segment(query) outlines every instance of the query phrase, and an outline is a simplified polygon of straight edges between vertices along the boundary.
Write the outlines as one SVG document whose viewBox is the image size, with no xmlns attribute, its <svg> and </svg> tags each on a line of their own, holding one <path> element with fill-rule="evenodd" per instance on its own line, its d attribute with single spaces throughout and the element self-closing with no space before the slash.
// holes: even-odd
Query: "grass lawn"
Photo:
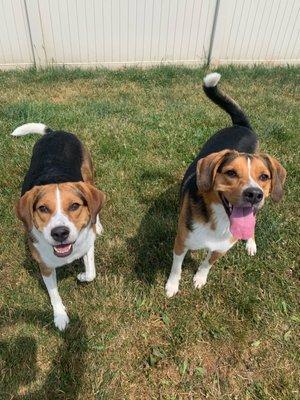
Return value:
<svg viewBox="0 0 300 400">
<path fill-rule="evenodd" d="M 300 68 L 219 68 L 222 75 L 221 86 L 243 106 L 260 138 L 260 148 L 281 160 L 288 172 L 284 202 L 276 205 L 269 201 L 258 217 L 257 234 L 258 254 L 253 258 L 247 255 L 244 243 L 240 243 L 212 268 L 207 285 L 199 292 L 192 287 L 192 277 L 203 255 L 200 251 L 185 259 L 180 293 L 172 299 L 165 298 L 164 285 L 171 266 L 173 241 L 177 224 L 179 184 L 185 170 L 201 146 L 214 132 L 230 123 L 228 116 L 206 98 L 202 91 L 202 79 L 206 70 L 164 67 L 147 70 L 99 71 L 77 71 L 55 70 L 0 73 L 0 188 L 1 192 L 0 257 L 0 399 L 173 399 L 299 399 L 299 270 L 299 105 L 296 100 L 296 90 L 299 85 Z M 45 122 L 49 127 L 75 132 L 91 151 L 97 175 L 96 185 L 107 193 L 108 200 L 102 214 L 104 235 L 96 240 L 96 258 L 97 276 L 94 282 L 84 285 L 76 283 L 76 274 L 84 268 L 81 261 L 59 270 L 59 290 L 71 320 L 68 330 L 62 334 L 54 328 L 50 303 L 36 265 L 29 255 L 21 224 L 14 215 L 14 205 L 19 196 L 21 183 L 28 166 L 36 135 L 19 138 L 9 137 L 13 129 L 26 122 Z"/>
</svg>

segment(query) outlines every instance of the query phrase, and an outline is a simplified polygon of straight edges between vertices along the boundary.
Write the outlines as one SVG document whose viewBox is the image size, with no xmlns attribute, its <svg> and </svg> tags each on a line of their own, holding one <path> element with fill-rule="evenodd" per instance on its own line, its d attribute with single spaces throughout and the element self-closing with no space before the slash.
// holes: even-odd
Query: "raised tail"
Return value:
<svg viewBox="0 0 300 400">
<path fill-rule="evenodd" d="M 11 134 L 13 136 L 24 136 L 31 133 L 43 135 L 47 133 L 49 133 L 53 131 L 44 124 L 40 123 L 28 123 L 23 125 L 22 125 L 15 129 Z"/>
<path fill-rule="evenodd" d="M 221 77 L 220 73 L 210 73 L 204 77 L 203 89 L 206 94 L 213 102 L 219 106 L 229 114 L 232 120 L 233 124 L 245 127 L 252 129 L 249 121 L 247 117 L 243 111 L 240 107 L 232 98 L 225 94 L 219 89 L 217 85 Z"/>
</svg>

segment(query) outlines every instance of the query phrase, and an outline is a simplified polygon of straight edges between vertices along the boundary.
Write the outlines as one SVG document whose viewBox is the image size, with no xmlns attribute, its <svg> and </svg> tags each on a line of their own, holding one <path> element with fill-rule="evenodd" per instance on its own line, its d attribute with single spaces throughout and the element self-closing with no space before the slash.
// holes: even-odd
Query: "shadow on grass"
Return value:
<svg viewBox="0 0 300 400">
<path fill-rule="evenodd" d="M 77 399 L 82 383 L 82 379 L 85 369 L 85 360 L 84 355 L 87 348 L 86 330 L 79 319 L 72 317 L 72 323 L 66 331 L 60 335 L 64 341 L 57 349 L 49 369 L 49 373 L 45 381 L 39 389 L 23 395 L 20 393 L 23 386 L 33 383 L 36 379 L 39 366 L 37 362 L 37 344 L 35 338 L 28 333 L 12 340 L 4 340 L 0 341 L 0 358 L 2 370 L 0 384 L 0 392 L 3 398 L 20 400 L 31 399 L 29 400 L 50 399 Z M 49 314 L 38 310 L 24 309 L 9 310 L 4 308 L 0 311 L 3 318 L 0 324 L 0 330 L 4 329 L 12 324 L 23 323 L 45 330 L 45 324 L 49 319 Z M 5 315 L 9 315 L 9 318 L 5 319 Z M 48 328 L 50 333 L 53 328 Z M 59 332 L 53 332 L 54 335 Z"/>
<path fill-rule="evenodd" d="M 136 236 L 129 240 L 128 245 L 129 251 L 135 255 L 134 271 L 139 279 L 149 285 L 155 284 L 156 280 L 158 274 L 162 273 L 167 277 L 170 271 L 172 263 L 172 254 L 174 241 L 176 234 L 179 211 L 179 184 L 170 187 L 157 198 L 153 202 L 143 218 Z M 189 253 L 185 260 L 185 265 L 194 265 L 195 261 L 191 259 Z M 144 199 L 145 202 L 149 202 L 149 199 Z"/>
</svg>

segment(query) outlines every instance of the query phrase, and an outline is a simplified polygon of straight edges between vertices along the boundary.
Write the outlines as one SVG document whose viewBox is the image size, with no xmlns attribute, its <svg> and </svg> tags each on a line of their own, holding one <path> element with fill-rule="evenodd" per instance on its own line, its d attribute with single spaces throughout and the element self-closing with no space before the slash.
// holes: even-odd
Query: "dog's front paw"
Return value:
<svg viewBox="0 0 300 400">
<path fill-rule="evenodd" d="M 246 248 L 247 252 L 250 256 L 254 256 L 256 254 L 257 250 L 257 248 L 255 240 L 252 238 L 251 238 L 247 240 L 246 244 Z"/>
<path fill-rule="evenodd" d="M 87 275 L 86 272 L 82 272 L 84 273 L 80 273 L 77 275 L 77 279 L 81 282 L 90 282 L 94 280 L 95 279 L 95 275 Z"/>
<path fill-rule="evenodd" d="M 178 292 L 179 288 L 179 282 L 175 280 L 171 280 L 169 279 L 166 284 L 165 289 L 167 298 L 168 297 L 172 297 Z"/>
<path fill-rule="evenodd" d="M 66 312 L 62 311 L 61 312 L 54 314 L 54 323 L 57 328 L 61 331 L 64 331 L 66 328 L 69 322 L 69 318 Z"/>
<path fill-rule="evenodd" d="M 194 286 L 197 289 L 199 289 L 205 285 L 207 281 L 207 274 L 204 274 L 200 272 L 197 272 L 194 276 L 193 280 Z"/>
</svg>

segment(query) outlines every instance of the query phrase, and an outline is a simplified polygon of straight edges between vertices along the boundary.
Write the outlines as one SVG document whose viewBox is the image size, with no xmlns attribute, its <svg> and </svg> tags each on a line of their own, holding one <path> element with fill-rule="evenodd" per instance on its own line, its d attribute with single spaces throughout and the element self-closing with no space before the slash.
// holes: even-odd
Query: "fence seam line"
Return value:
<svg viewBox="0 0 300 400">
<path fill-rule="evenodd" d="M 26 17 L 28 31 L 29 33 L 30 42 L 32 53 L 33 61 L 33 65 L 35 69 L 36 67 L 36 60 L 35 55 L 33 42 L 31 28 L 29 18 L 27 6 L 27 4 L 26 0 L 24 0 L 24 5 Z"/>
<path fill-rule="evenodd" d="M 212 29 L 210 38 L 208 55 L 207 60 L 207 66 L 209 66 L 211 61 L 212 52 L 215 35 L 217 24 L 219 8 L 220 4 L 220 0 L 216 0 L 214 15 Z"/>
</svg>

